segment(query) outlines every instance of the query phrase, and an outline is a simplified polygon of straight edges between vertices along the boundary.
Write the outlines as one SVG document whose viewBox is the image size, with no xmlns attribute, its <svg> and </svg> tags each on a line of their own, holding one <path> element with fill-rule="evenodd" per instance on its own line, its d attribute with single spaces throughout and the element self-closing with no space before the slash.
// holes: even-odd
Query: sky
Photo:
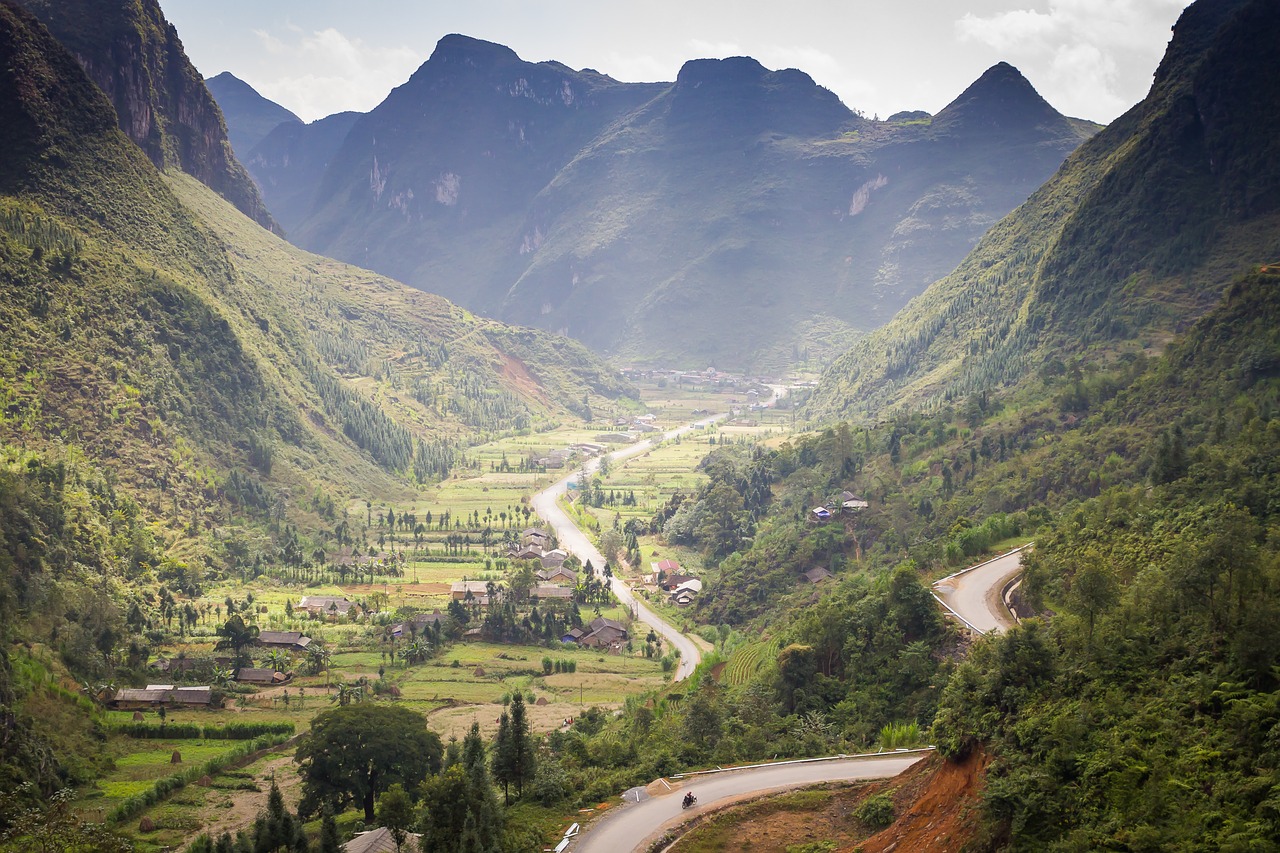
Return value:
<svg viewBox="0 0 1280 853">
<path fill-rule="evenodd" d="M 1068 115 L 1107 123 L 1143 98 L 1186 0 L 788 0 L 406 0 L 159 0 L 166 15 L 177 28 L 190 59 L 206 77 L 228 70 L 308 122 L 342 110 L 369 111 L 423 63 L 442 35 L 458 33 L 503 44 L 528 61 L 556 60 L 577 69 L 589 67 L 626 82 L 671 81 L 687 59 L 747 55 L 771 69 L 798 68 L 870 118 L 918 108 L 935 114 L 993 64 L 1004 60 L 1017 67 L 1055 108 Z"/>
</svg>

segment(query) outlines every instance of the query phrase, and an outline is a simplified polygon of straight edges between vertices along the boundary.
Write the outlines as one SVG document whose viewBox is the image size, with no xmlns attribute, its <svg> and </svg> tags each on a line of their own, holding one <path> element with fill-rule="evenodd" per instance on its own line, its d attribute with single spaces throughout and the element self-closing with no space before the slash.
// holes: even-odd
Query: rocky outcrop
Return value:
<svg viewBox="0 0 1280 853">
<path fill-rule="evenodd" d="M 213 189 L 265 227 L 274 228 L 274 222 L 252 180 L 232 152 L 220 110 L 187 57 L 175 28 L 166 20 L 156 0 L 20 0 L 78 60 L 115 107 L 120 127 L 159 168 L 179 168 Z"/>
</svg>

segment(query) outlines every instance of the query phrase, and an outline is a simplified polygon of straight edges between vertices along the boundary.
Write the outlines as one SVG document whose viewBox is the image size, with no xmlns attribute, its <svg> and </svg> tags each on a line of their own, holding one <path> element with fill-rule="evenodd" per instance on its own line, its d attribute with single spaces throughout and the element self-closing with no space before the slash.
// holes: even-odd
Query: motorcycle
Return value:
<svg viewBox="0 0 1280 853">
<path fill-rule="evenodd" d="M 687 793 L 683 799 L 682 808 L 687 809 L 696 804 L 697 799 L 691 792 Z"/>
</svg>

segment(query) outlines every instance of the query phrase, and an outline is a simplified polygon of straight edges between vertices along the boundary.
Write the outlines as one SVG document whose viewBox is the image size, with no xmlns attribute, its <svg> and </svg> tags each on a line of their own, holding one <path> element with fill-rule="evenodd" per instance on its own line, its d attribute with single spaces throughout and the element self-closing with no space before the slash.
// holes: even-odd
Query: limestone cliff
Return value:
<svg viewBox="0 0 1280 853">
<path fill-rule="evenodd" d="M 165 18 L 157 0 L 20 0 L 77 59 L 114 105 L 121 129 L 161 168 L 176 168 L 194 176 L 265 227 L 276 226 L 251 178 L 232 152 L 221 112 L 186 55 L 175 28 Z"/>
</svg>

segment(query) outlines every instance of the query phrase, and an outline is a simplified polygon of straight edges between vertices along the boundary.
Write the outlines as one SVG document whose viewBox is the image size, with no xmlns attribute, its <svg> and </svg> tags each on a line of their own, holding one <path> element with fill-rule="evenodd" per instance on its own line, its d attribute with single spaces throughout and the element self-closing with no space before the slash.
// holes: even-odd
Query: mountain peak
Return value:
<svg viewBox="0 0 1280 853">
<path fill-rule="evenodd" d="M 721 59 L 696 59 L 685 62 L 678 73 L 676 87 L 698 87 L 704 84 L 727 86 L 758 83 L 770 72 L 754 58 L 743 56 L 737 56 Z"/>
<path fill-rule="evenodd" d="M 855 117 L 835 94 L 816 84 L 810 76 L 796 69 L 770 71 L 752 57 L 737 56 L 723 59 L 699 59 L 686 62 L 680 70 L 673 90 L 672 117 L 679 122 L 725 121 L 725 127 L 735 127 L 747 134 L 769 131 L 793 134 L 822 135 L 832 133 Z"/>
<path fill-rule="evenodd" d="M 1006 133 L 1024 131 L 1066 122 L 1066 118 L 1047 102 L 1017 68 L 1003 61 L 988 69 L 935 117 L 932 126 L 936 129 L 974 133 Z"/>
<path fill-rule="evenodd" d="M 513 50 L 506 46 L 456 33 L 446 35 L 439 40 L 427 63 L 451 63 L 462 62 L 480 66 L 489 66 L 501 61 L 519 62 L 520 58 Z"/>
</svg>

